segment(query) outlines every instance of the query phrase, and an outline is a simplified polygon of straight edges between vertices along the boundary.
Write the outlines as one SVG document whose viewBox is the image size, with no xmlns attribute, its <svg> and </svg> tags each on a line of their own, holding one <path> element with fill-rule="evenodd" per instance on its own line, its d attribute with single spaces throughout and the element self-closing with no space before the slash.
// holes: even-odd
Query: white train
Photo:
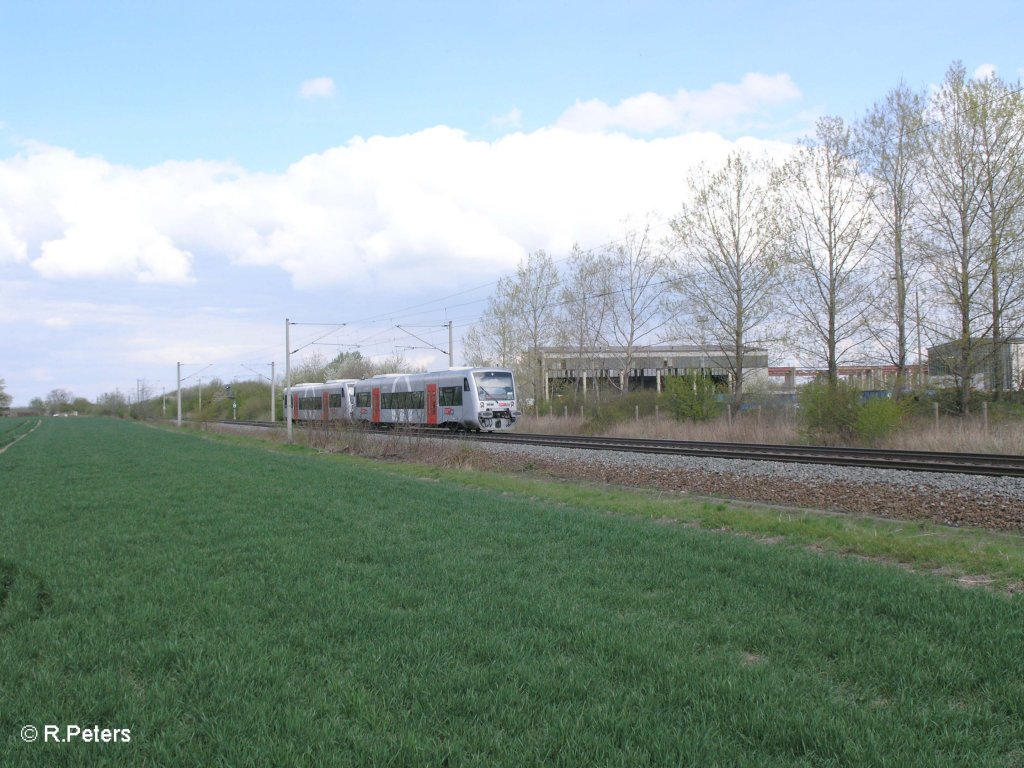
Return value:
<svg viewBox="0 0 1024 768">
<path fill-rule="evenodd" d="M 316 421 L 346 421 L 351 419 L 353 397 L 353 385 L 358 381 L 354 379 L 329 380 L 325 383 L 301 383 L 285 389 L 284 402 L 285 414 L 290 407 L 293 421 L 311 422 Z"/>
<path fill-rule="evenodd" d="M 517 407 L 515 381 L 511 370 L 496 368 L 467 368 L 427 373 L 382 375 L 363 380 L 333 380 L 322 384 L 316 383 L 299 384 L 285 390 L 285 408 L 296 421 L 350 422 L 370 426 L 412 425 L 487 432 L 511 430 L 521 414 Z"/>
</svg>

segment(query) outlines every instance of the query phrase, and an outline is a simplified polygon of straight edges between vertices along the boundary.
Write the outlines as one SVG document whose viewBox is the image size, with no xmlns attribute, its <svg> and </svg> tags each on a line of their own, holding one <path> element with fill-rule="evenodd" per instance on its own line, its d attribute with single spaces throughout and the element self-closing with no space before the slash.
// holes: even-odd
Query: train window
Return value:
<svg viewBox="0 0 1024 768">
<path fill-rule="evenodd" d="M 300 410 L 322 410 L 322 399 L 319 397 L 299 397 L 299 406 Z"/>
<path fill-rule="evenodd" d="M 463 404 L 462 391 L 457 385 L 450 387 L 443 387 L 439 388 L 439 406 L 460 406 Z"/>
<path fill-rule="evenodd" d="M 342 394 L 330 394 L 329 399 L 329 407 L 333 408 L 342 407 Z"/>
<path fill-rule="evenodd" d="M 514 399 L 514 389 L 513 378 L 510 372 L 495 371 L 491 372 L 475 372 L 474 377 L 481 392 L 481 397 L 488 399 Z"/>
<path fill-rule="evenodd" d="M 468 392 L 470 391 L 470 387 L 468 378 L 464 378 L 463 386 L 463 390 L 464 392 Z"/>
<path fill-rule="evenodd" d="M 381 407 L 384 409 L 407 410 L 422 409 L 424 406 L 424 391 L 419 391 L 415 392 L 381 393 Z"/>
<path fill-rule="evenodd" d="M 370 407 L 371 403 L 371 396 L 370 392 L 358 392 L 355 396 L 355 403 L 357 407 Z"/>
</svg>

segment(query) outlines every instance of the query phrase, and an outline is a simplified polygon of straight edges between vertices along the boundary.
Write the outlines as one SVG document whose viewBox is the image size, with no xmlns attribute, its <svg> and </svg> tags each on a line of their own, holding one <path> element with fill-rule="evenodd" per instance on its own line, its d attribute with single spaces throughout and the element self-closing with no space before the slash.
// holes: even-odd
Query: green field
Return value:
<svg viewBox="0 0 1024 768">
<path fill-rule="evenodd" d="M 113 420 L 49 419 L 0 458 L 0 765 L 290 766 L 295 765 L 900 765 L 1024 766 L 1024 600 L 874 563 L 610 513 L 591 492 L 584 503 L 562 503 L 407 476 L 362 461 L 213 440 Z M 129 743 L 43 742 L 45 725 L 129 730 Z M 21 740 L 26 724 L 40 729 L 36 743 Z"/>
<path fill-rule="evenodd" d="M 35 418 L 2 418 L 0 421 L 0 450 L 15 442 L 35 427 L 41 419 Z"/>
</svg>

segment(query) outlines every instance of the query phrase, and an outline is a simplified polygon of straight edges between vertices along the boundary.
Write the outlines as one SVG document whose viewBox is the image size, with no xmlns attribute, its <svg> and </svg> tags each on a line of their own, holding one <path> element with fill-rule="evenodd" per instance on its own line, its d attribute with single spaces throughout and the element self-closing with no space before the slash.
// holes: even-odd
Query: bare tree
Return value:
<svg viewBox="0 0 1024 768">
<path fill-rule="evenodd" d="M 127 412 L 128 406 L 126 398 L 120 392 L 116 391 L 102 394 L 96 399 L 96 411 L 102 415 L 115 416 L 122 416 Z"/>
<path fill-rule="evenodd" d="M 323 382 L 330 378 L 329 371 L 331 364 L 320 351 L 316 350 L 300 361 L 292 364 L 292 383 L 311 382 Z"/>
<path fill-rule="evenodd" d="M 1020 331 L 1020 311 L 1024 298 L 1024 170 L 1024 101 L 1019 88 L 1010 88 L 1005 81 L 993 75 L 971 82 L 968 91 L 971 115 L 977 124 L 978 164 L 980 187 L 980 222 L 983 232 L 983 251 L 989 274 L 988 285 L 990 308 L 992 389 L 998 399 L 1006 386 L 1003 353 L 1004 339 Z"/>
<path fill-rule="evenodd" d="M 324 380 L 333 379 L 363 379 L 372 376 L 377 370 L 372 360 L 363 356 L 361 352 L 357 351 L 342 351 L 323 369 Z"/>
<path fill-rule="evenodd" d="M 540 349 L 554 338 L 556 303 L 559 287 L 558 274 L 552 258 L 541 250 L 530 254 L 518 266 L 514 279 L 501 281 L 495 294 L 490 300 L 481 320 L 465 334 L 463 340 L 466 356 L 471 364 L 480 365 L 496 364 L 512 368 L 534 398 L 540 398 L 545 390 Z"/>
<path fill-rule="evenodd" d="M 612 289 L 610 283 L 611 270 L 607 259 L 602 255 L 582 250 L 577 243 L 573 248 L 569 257 L 559 296 L 559 341 L 574 353 L 577 360 L 577 369 L 585 374 L 589 374 L 597 395 L 600 391 L 596 370 L 595 351 L 600 345 L 604 336 L 609 309 L 609 299 Z"/>
<path fill-rule="evenodd" d="M 514 282 L 510 280 L 501 280 L 496 291 L 489 300 L 481 319 L 464 334 L 463 339 L 464 351 L 467 362 L 471 365 L 496 365 L 509 368 L 518 369 L 521 364 L 524 353 L 524 344 L 521 329 L 516 322 L 516 313 L 518 290 Z"/>
<path fill-rule="evenodd" d="M 924 163 L 924 112 L 927 100 L 901 83 L 881 101 L 875 103 L 856 128 L 856 143 L 861 167 L 871 185 L 871 197 L 881 228 L 875 248 L 884 276 L 878 282 L 879 314 L 882 321 L 872 329 L 874 337 L 897 370 L 894 393 L 898 398 L 906 386 L 909 342 L 908 296 L 921 272 L 920 250 L 914 248 L 914 223 L 920 201 L 920 180 Z"/>
<path fill-rule="evenodd" d="M 612 289 L 609 306 L 609 334 L 611 341 L 622 349 L 620 364 L 620 388 L 624 391 L 628 390 L 630 373 L 634 364 L 638 347 L 664 327 L 667 321 L 666 308 L 667 289 L 664 277 L 669 261 L 666 249 L 652 239 L 649 222 L 638 228 L 631 228 L 627 221 L 625 235 L 617 245 L 609 246 L 605 253 L 609 264 Z"/>
<path fill-rule="evenodd" d="M 800 142 L 796 152 L 783 168 L 783 197 L 789 213 L 790 250 L 785 284 L 794 326 L 793 343 L 799 355 L 825 365 L 831 386 L 837 384 L 839 364 L 863 342 L 871 285 L 868 256 L 876 234 L 871 200 L 859 178 L 850 131 L 840 117 L 826 117 L 818 120 L 815 138 Z"/>
<path fill-rule="evenodd" d="M 420 365 L 414 365 L 406 359 L 405 355 L 400 352 L 393 352 L 383 359 L 371 364 L 372 374 L 370 375 L 376 376 L 383 373 L 426 373 L 427 369 Z"/>
<path fill-rule="evenodd" d="M 554 339 L 557 313 L 557 299 L 559 291 L 559 276 L 553 260 L 545 251 L 539 250 L 529 254 L 518 266 L 515 281 L 517 303 L 515 315 L 521 328 L 521 334 L 527 345 L 527 356 L 526 365 L 533 387 L 534 396 L 539 399 L 545 391 L 545 384 L 541 349 Z"/>
<path fill-rule="evenodd" d="M 73 399 L 73 394 L 67 390 L 62 388 L 58 388 L 50 391 L 45 400 L 46 411 L 51 414 L 66 412 L 71 409 L 71 403 Z"/>
<path fill-rule="evenodd" d="M 682 260 L 670 269 L 682 301 L 681 311 L 698 337 L 697 341 L 731 351 L 729 358 L 733 399 L 738 402 L 742 399 L 746 350 L 752 334 L 764 329 L 772 316 L 779 286 L 779 262 L 782 249 L 781 219 L 773 170 L 767 161 L 756 161 L 748 154 L 737 151 L 730 155 L 722 167 L 713 172 L 702 163 L 688 181 L 691 199 L 671 224 Z"/>
<path fill-rule="evenodd" d="M 968 411 L 973 376 L 986 352 L 975 338 L 991 330 L 985 324 L 985 292 L 990 276 L 990 267 L 980 234 L 983 186 L 979 157 L 978 121 L 974 119 L 968 81 L 962 64 L 956 63 L 948 70 L 945 80 L 930 104 L 931 129 L 927 133 L 927 172 L 925 176 L 927 204 L 923 213 L 927 237 L 926 255 L 933 280 L 937 288 L 937 303 L 929 329 L 933 337 L 946 341 L 942 363 L 952 376 L 958 390 L 958 405 L 961 412 Z"/>
</svg>

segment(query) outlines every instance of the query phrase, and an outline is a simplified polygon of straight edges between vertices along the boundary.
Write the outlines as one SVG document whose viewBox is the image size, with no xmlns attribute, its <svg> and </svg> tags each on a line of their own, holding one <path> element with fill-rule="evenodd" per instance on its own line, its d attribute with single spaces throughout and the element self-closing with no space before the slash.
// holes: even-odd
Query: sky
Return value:
<svg viewBox="0 0 1024 768">
<path fill-rule="evenodd" d="M 350 350 L 378 359 L 397 353 L 427 368 L 447 366 L 447 322 L 455 326 L 455 363 L 462 364 L 460 337 L 483 313 L 488 297 L 528 253 L 541 249 L 562 260 L 574 244 L 597 249 L 646 221 L 661 235 L 684 199 L 686 174 L 700 161 L 715 165 L 736 147 L 780 157 L 825 114 L 854 120 L 901 81 L 922 90 L 940 83 L 952 62 L 1017 81 L 1024 73 L 1024 3 L 981 0 L 977 2 L 653 2 L 301 2 L 68 2 L 0 0 L 0 378 L 17 406 L 60 388 L 92 400 L 107 392 L 174 391 L 178 362 L 187 385 L 201 378 L 248 379 L 284 370 L 286 317 L 296 360 Z"/>
</svg>

